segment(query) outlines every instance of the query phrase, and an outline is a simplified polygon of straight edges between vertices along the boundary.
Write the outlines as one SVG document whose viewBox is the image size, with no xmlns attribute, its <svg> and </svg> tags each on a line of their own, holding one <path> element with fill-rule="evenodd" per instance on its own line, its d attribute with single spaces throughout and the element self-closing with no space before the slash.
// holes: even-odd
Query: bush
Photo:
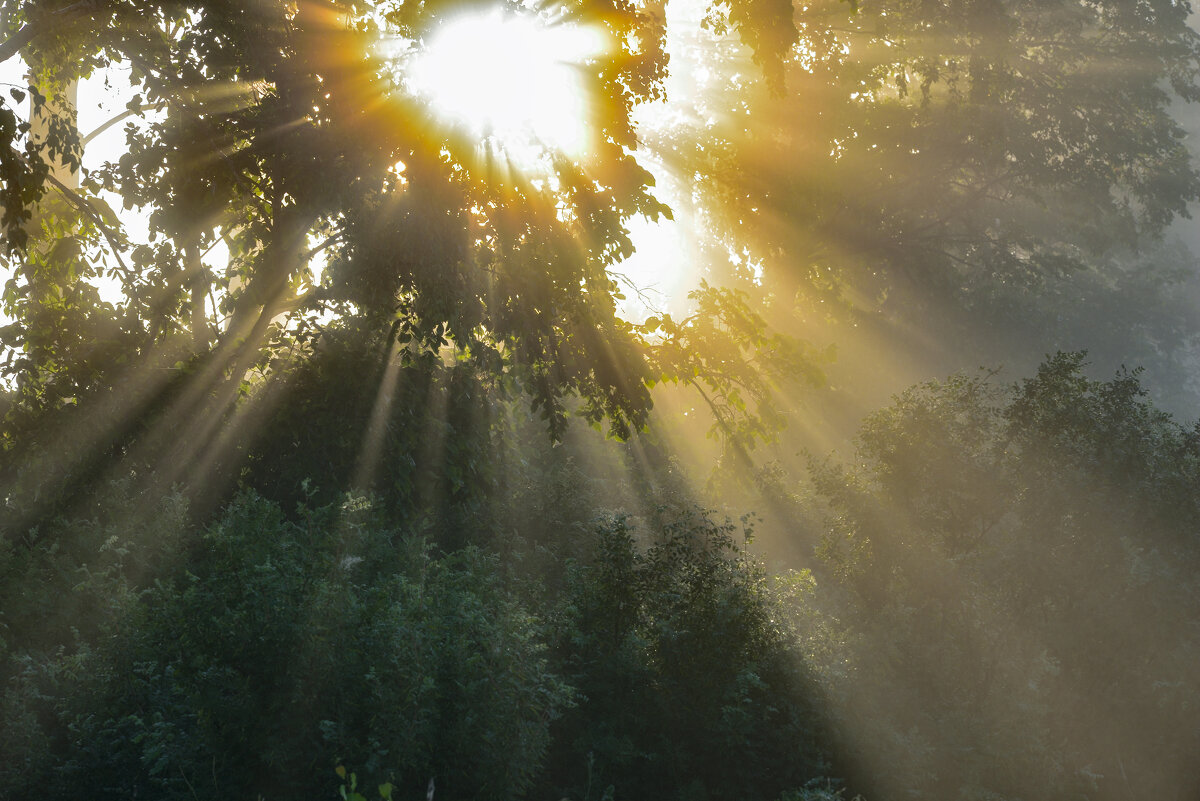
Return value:
<svg viewBox="0 0 1200 801">
<path fill-rule="evenodd" d="M 435 776 L 440 794 L 456 798 L 513 799 L 529 786 L 547 748 L 549 722 L 570 699 L 566 687 L 547 672 L 536 619 L 505 594 L 494 559 L 473 548 L 438 559 L 421 540 L 374 527 L 369 507 L 353 502 L 304 514 L 302 523 L 287 522 L 277 506 L 243 493 L 204 535 L 184 563 L 136 596 L 122 617 L 108 625 L 96 648 L 29 667 L 43 693 L 52 693 L 51 756 L 40 780 L 58 797 L 125 798 L 334 797 L 336 764 L 356 765 L 364 777 L 394 783 L 399 797 L 417 796 Z M 68 662 L 79 667 L 65 677 Z"/>
<path fill-rule="evenodd" d="M 829 763 L 821 716 L 814 705 L 814 688 L 799 648 L 782 623 L 772 583 L 760 565 L 735 543 L 736 527 L 695 513 L 681 515 L 658 531 L 650 547 L 639 547 L 628 519 L 612 518 L 593 531 L 593 555 L 570 566 L 565 602 L 557 616 L 553 651 L 556 667 L 579 691 L 579 703 L 556 725 L 554 749 L 542 797 L 599 798 L 607 786 L 611 797 L 657 799 L 727 799 L 774 801 L 781 792 L 828 772 Z"/>
<path fill-rule="evenodd" d="M 1151 406 L 1134 372 L 1101 383 L 1085 378 L 1081 354 L 1058 354 L 1017 387 L 998 387 L 986 377 L 962 377 L 913 388 L 864 423 L 852 466 L 827 463 L 814 470 L 817 504 L 824 518 L 822 554 L 828 571 L 845 589 L 836 612 L 852 631 L 843 650 L 852 667 L 835 692 L 841 728 L 851 738 L 874 797 L 979 798 L 1102 798 L 1187 796 L 1194 791 L 1200 691 L 1194 668 L 1200 653 L 1200 583 L 1196 578 L 1200 561 L 1200 436 Z"/>
</svg>

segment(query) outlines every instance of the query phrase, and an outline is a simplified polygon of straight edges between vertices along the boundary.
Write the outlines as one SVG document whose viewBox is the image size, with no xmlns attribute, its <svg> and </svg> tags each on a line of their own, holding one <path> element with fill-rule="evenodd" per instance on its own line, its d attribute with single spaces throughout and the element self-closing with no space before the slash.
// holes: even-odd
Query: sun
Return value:
<svg viewBox="0 0 1200 801">
<path fill-rule="evenodd" d="M 455 17 L 436 28 L 426 40 L 417 44 L 405 80 L 411 92 L 425 99 L 441 122 L 457 127 L 477 138 L 482 145 L 502 151 L 511 159 L 552 151 L 579 158 L 588 152 L 592 124 L 586 74 L 589 65 L 606 51 L 605 38 L 599 29 L 548 20 L 533 13 L 493 10 Z"/>
<path fill-rule="evenodd" d="M 566 21 L 552 3 L 540 5 L 540 12 L 528 5 L 463 12 L 391 45 L 398 83 L 429 112 L 429 132 L 458 163 L 485 176 L 489 180 L 556 189 L 556 180 L 540 181 L 545 172 L 553 173 L 552 155 L 564 155 L 587 170 L 590 153 L 598 149 L 602 120 L 598 98 L 605 62 L 626 47 L 604 27 Z M 655 313 L 686 314 L 689 290 L 694 282 L 698 252 L 692 215 L 654 221 L 635 214 L 623 222 L 636 248 L 634 253 L 611 267 L 624 298 L 619 314 L 635 322 Z M 653 159 L 656 195 L 674 207 L 684 198 L 685 188 L 658 159 Z M 495 171 L 497 155 L 506 165 L 508 172 Z M 458 135 L 451 139 L 440 139 L 448 129 Z M 689 98 L 683 95 L 674 102 L 686 105 Z M 660 114 L 667 121 L 673 108 Z"/>
</svg>

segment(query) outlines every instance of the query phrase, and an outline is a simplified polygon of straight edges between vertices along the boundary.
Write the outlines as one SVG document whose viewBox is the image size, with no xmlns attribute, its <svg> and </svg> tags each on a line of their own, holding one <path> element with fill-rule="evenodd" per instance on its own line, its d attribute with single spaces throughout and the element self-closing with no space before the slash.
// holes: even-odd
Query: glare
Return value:
<svg viewBox="0 0 1200 801">
<path fill-rule="evenodd" d="M 599 30 L 562 23 L 554 24 L 531 14 L 519 15 L 494 11 L 459 17 L 438 28 L 423 46 L 419 46 L 405 78 L 411 90 L 427 99 L 438 117 L 512 156 L 534 149 L 551 150 L 578 157 L 586 154 L 592 129 L 584 72 L 589 63 L 605 51 L 605 37 Z"/>
<path fill-rule="evenodd" d="M 689 238 L 681 222 L 662 218 L 654 220 L 637 215 L 625 223 L 636 249 L 632 255 L 612 268 L 625 299 L 621 307 L 621 316 L 630 321 L 639 322 L 651 315 L 666 312 L 677 314 L 685 309 L 687 290 L 694 279 L 692 265 L 697 256 L 689 245 Z"/>
</svg>

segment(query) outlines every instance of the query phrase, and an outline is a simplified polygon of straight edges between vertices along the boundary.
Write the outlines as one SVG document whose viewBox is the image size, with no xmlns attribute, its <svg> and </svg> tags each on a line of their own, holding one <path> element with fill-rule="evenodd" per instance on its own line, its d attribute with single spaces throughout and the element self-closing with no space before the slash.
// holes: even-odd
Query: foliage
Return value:
<svg viewBox="0 0 1200 801">
<path fill-rule="evenodd" d="M 428 526 L 426 534 L 444 549 L 487 543 L 495 528 L 490 519 L 501 496 L 505 448 L 520 446 L 508 441 L 507 428 L 514 402 L 496 377 L 466 351 L 445 359 L 430 353 L 414 356 L 401 350 L 397 344 L 360 327 L 328 329 L 312 356 L 279 369 L 280 378 L 256 403 L 265 408 L 228 460 L 242 466 L 241 481 L 289 509 L 313 492 L 313 503 L 328 503 L 347 491 L 372 493 L 377 507 L 405 526 Z"/>
<path fill-rule="evenodd" d="M 831 361 L 832 349 L 822 353 L 809 344 L 774 331 L 745 291 L 711 286 L 702 280 L 700 288 L 689 295 L 696 305 L 695 313 L 678 322 L 669 315 L 648 318 L 640 328 L 649 333 L 661 332 L 661 340 L 653 350 L 651 365 L 662 371 L 661 380 L 694 386 L 714 418 L 709 437 L 721 437 L 728 448 L 743 454 L 755 448 L 760 441 L 772 441 L 786 423 L 777 393 L 780 387 L 821 386 L 824 381 L 821 363 Z"/>
<path fill-rule="evenodd" d="M 66 115 L 54 115 L 53 136 L 40 146 L 7 117 L 5 152 L 24 149 L 30 175 L 5 183 L 12 276 L 3 295 L 6 396 L 0 443 L 15 465 L 36 462 L 63 489 L 84 477 L 188 463 L 200 466 L 187 483 L 215 482 L 244 468 L 213 437 L 260 384 L 281 383 L 339 330 L 360 331 L 362 347 L 393 342 L 404 365 L 455 355 L 463 378 L 529 401 L 556 440 L 575 413 L 624 439 L 647 426 L 652 387 L 666 380 L 698 389 L 731 453 L 743 455 L 781 429 L 787 406 L 774 396 L 785 380 L 818 383 L 832 352 L 808 345 L 813 319 L 845 304 L 867 312 L 879 306 L 949 342 L 970 330 L 976 343 L 1016 324 L 1074 347 L 1072 325 L 1053 330 L 1061 306 L 1090 333 L 1080 294 L 1114 305 L 1136 287 L 1152 306 L 1180 281 L 1122 281 L 1130 250 L 1148 242 L 1200 192 L 1170 107 L 1171 98 L 1194 99 L 1200 48 L 1179 4 L 957 2 L 860 4 L 831 0 L 797 9 L 772 1 L 714 5 L 675 61 L 718 64 L 696 99 L 698 126 L 635 131 L 638 108 L 663 99 L 668 86 L 666 17 L 659 7 L 608 1 L 562 7 L 565 21 L 604 29 L 614 46 L 581 69 L 595 111 L 593 151 L 578 159 L 548 152 L 530 175 L 499 168 L 505 154 L 440 121 L 404 81 L 405 56 L 384 55 L 380 37 L 419 49 L 457 4 L 266 2 L 255 4 L 97 1 L 37 3 L 5 2 L 6 58 L 20 51 L 34 67 L 32 94 L 51 98 L 70 79 L 119 62 L 132 66 L 126 155 L 85 176 L 79 189 L 45 188 L 41 168 L 58 156 L 76 158 L 78 133 Z M 702 285 L 691 316 L 629 323 L 616 312 L 620 293 L 609 271 L 632 252 L 627 222 L 671 214 L 656 195 L 648 155 L 688 177 L 714 252 L 728 252 L 739 281 L 759 271 L 761 286 Z M 1197 325 L 1178 309 L 1150 332 L 1126 324 L 1174 361 Z M 74 425 L 99 432 L 74 453 L 46 440 L 64 406 L 80 406 Z M 130 242 L 103 193 L 149 215 L 149 241 Z M 93 286 L 103 274 L 121 282 L 124 300 L 101 303 Z M 4 475 L 6 503 L 25 506 L 19 479 Z M 113 406 L 133 408 L 134 425 L 113 425 Z M 928 318 L 946 310 L 967 312 L 944 326 Z M 184 437 L 173 430 L 180 418 L 196 422 Z M 224 265 L 211 254 L 220 242 L 231 254 Z M 44 510 L 22 511 L 22 524 L 36 521 Z M 37 462 L 42 449 L 66 466 Z"/>
<path fill-rule="evenodd" d="M 57 96 L 71 79 L 124 63 L 136 96 L 125 113 L 126 154 L 84 175 L 77 190 L 31 174 L 3 190 L 14 210 L 6 249 L 12 272 L 2 298 L 5 396 L 0 404 L 0 485 L 13 527 L 20 531 L 131 470 L 164 488 L 183 483 L 198 512 L 227 501 L 231 477 L 246 471 L 290 489 L 319 471 L 286 461 L 284 439 L 243 442 L 251 418 L 268 416 L 272 433 L 304 426 L 291 416 L 308 402 L 291 385 L 325 396 L 335 352 L 368 367 L 365 374 L 417 390 L 423 382 L 444 400 L 472 398 L 464 432 L 431 402 L 411 421 L 375 420 L 374 386 L 352 403 L 365 438 L 372 420 L 409 439 L 424 425 L 445 427 L 445 443 L 464 443 L 443 499 L 466 487 L 485 491 L 471 437 L 488 425 L 485 403 L 529 402 L 557 441 L 574 414 L 622 439 L 647 427 L 651 385 L 666 380 L 702 389 L 723 433 L 747 449 L 783 425 L 770 387 L 796 376 L 819 379 L 820 353 L 771 329 L 742 293 L 703 288 L 697 313 L 680 322 L 635 326 L 616 313 L 620 294 L 608 270 L 632 252 L 626 221 L 671 214 L 653 194 L 653 177 L 638 161 L 633 109 L 662 96 L 666 64 L 662 14 L 635 4 L 598 2 L 564 8 L 564 21 L 602 30 L 613 45 L 579 71 L 596 112 L 593 148 L 578 159 L 550 152 L 526 174 L 493 169 L 505 155 L 490 141 L 482 164 L 473 138 L 438 119 L 405 81 L 406 55 L 385 54 L 381 40 L 421 47 L 457 4 L 270 2 L 256 4 L 90 1 L 76 3 L 4 2 L 11 56 L 19 50 L 34 69 L 29 92 L 45 91 L 53 136 L 41 143 L 15 127 L 2 146 L 23 147 L 32 170 L 62 155 L 77 163 L 79 133 Z M 778 59 L 796 32 L 786 8 L 750 5 L 738 28 L 768 63 Z M 336 447 L 339 475 L 318 482 L 325 491 L 364 488 L 347 448 Z M 148 216 L 148 240 L 132 242 L 105 197 Z M 427 468 L 396 475 L 396 504 L 430 491 Z M 120 282 L 123 299 L 104 303 L 95 288 L 102 277 Z M 393 408 L 430 400 L 401 390 Z"/>
<path fill-rule="evenodd" d="M 547 673 L 536 621 L 502 591 L 493 559 L 472 548 L 438 560 L 421 541 L 372 527 L 370 510 L 358 501 L 306 512 L 303 524 L 287 523 L 278 508 L 248 494 L 239 497 L 196 546 L 177 552 L 181 562 L 136 593 L 126 593 L 120 609 L 69 652 L 17 652 L 19 672 L 9 674 L 4 735 L 38 757 L 40 770 L 8 774 L 0 796 L 17 798 L 36 788 L 51 788 L 54 795 L 169 798 L 320 795 L 332 790 L 334 760 L 345 760 L 413 795 L 433 778 L 452 797 L 516 798 L 535 776 L 548 744 L 547 724 L 571 697 L 565 685 Z"/>
<path fill-rule="evenodd" d="M 597 797 L 606 785 L 612 797 L 774 799 L 782 792 L 830 771 L 823 719 L 814 701 L 814 687 L 804 665 L 801 646 L 777 620 L 781 607 L 763 567 L 734 542 L 735 526 L 693 513 L 668 517 L 669 522 L 654 531 L 649 548 L 639 546 L 628 518 L 611 519 L 592 532 L 592 554 L 571 563 L 562 608 L 556 619 L 552 650 L 560 673 L 578 689 L 579 702 L 555 727 L 555 741 L 543 792 L 587 799 Z"/>
<path fill-rule="evenodd" d="M 793 283 L 820 282 L 822 273 L 842 273 L 859 298 L 871 299 L 872 289 L 905 280 L 964 294 L 1002 282 L 1033 283 L 1160 228 L 1196 199 L 1200 184 L 1171 108 L 1172 94 L 1185 101 L 1199 99 L 1200 36 L 1187 25 L 1188 8 L 1175 3 L 1067 2 L 889 2 L 862 4 L 853 15 L 833 0 L 808 5 L 800 16 L 800 40 L 787 66 L 788 92 L 783 98 L 757 91 L 734 71 L 716 75 L 704 96 L 715 112 L 696 134 L 703 142 L 688 165 L 707 177 L 706 190 L 728 210 L 713 220 L 730 222 L 768 270 L 786 273 Z"/>
<path fill-rule="evenodd" d="M 594 152 L 578 162 L 548 153 L 545 175 L 491 180 L 461 132 L 439 125 L 397 74 L 404 66 L 381 57 L 373 43 L 383 34 L 419 44 L 456 5 L 268 3 L 246 9 L 221 3 L 132 3 L 112 1 L 49 8 L 18 2 L 5 4 L 46 84 L 57 86 L 104 63 L 127 59 L 140 94 L 130 109 L 144 120 L 127 128 L 127 155 L 87 176 L 80 190 L 66 195 L 83 209 L 95 211 L 102 190 L 117 191 L 125 205 L 150 211 L 151 241 L 133 248 L 131 269 L 117 250 L 83 249 L 72 262 L 75 277 L 97 276 L 104 269 L 120 279 L 127 298 L 117 317 L 133 337 L 122 345 L 125 358 L 135 361 L 190 336 L 193 351 L 212 354 L 236 385 L 262 356 L 305 342 L 321 313 L 364 319 L 414 350 L 436 351 L 448 342 L 515 380 L 560 437 L 570 394 L 584 399 L 580 413 L 595 423 L 605 418 L 621 437 L 643 426 L 649 408 L 646 341 L 616 314 L 617 287 L 605 271 L 632 249 L 624 223 L 630 216 L 670 214 L 651 194 L 653 179 L 634 159 L 633 106 L 661 95 L 666 62 L 660 16 L 624 3 L 585 4 L 569 10 L 570 20 L 601 27 L 617 45 L 582 72 L 599 113 Z M 60 396 L 75 396 L 82 387 L 73 364 L 32 353 L 8 375 L 52 374 Z M 4 309 L 18 321 L 4 344 L 20 349 L 24 332 L 40 324 L 33 312 L 10 298 Z M 20 274 L 9 292 L 40 304 L 35 278 Z M 232 256 L 223 271 L 201 256 L 223 238 Z M 746 35 L 783 17 L 781 9 L 758 9 Z M 328 249 L 331 265 L 319 286 L 310 272 L 314 256 Z M 26 259 L 23 241 L 9 239 L 19 264 Z M 211 295 L 220 303 L 219 321 L 205 308 Z M 147 109 L 166 106 L 165 118 L 146 117 Z M 101 230 L 120 228 L 116 218 L 103 217 Z"/>
<path fill-rule="evenodd" d="M 686 99 L 647 133 L 648 146 L 689 186 L 698 224 L 711 244 L 705 255 L 711 283 L 753 278 L 762 283 L 761 314 L 778 330 L 842 348 L 871 336 L 857 361 L 831 373 L 829 382 L 869 396 L 900 366 L 914 364 L 887 391 L 966 367 L 997 363 L 1031 371 L 1042 353 L 1087 348 L 1101 365 L 1146 365 L 1152 386 L 1171 390 L 1173 407 L 1193 412 L 1196 334 L 1196 259 L 1161 247 L 1157 238 L 1173 219 L 1186 219 L 1200 185 L 1181 122 L 1200 93 L 1200 40 L 1183 4 L 1012 0 L 861 3 L 854 13 L 843 3 L 827 0 L 796 5 L 799 37 L 783 67 L 786 92 L 771 91 L 724 22 L 741 12 L 714 6 L 707 31 L 682 31 L 672 65 Z"/>
<path fill-rule="evenodd" d="M 822 560 L 848 594 L 837 614 L 851 627 L 847 656 L 853 672 L 836 683 L 841 726 L 853 736 L 860 766 L 869 768 L 871 796 L 911 793 L 928 797 L 1007 798 L 1080 794 L 1101 798 L 1123 797 L 1132 789 L 1166 798 L 1190 786 L 1200 692 L 1190 667 L 1200 648 L 1194 626 L 1200 595 L 1195 579 L 1200 437 L 1148 404 L 1134 373 L 1101 383 L 1083 377 L 1081 354 L 1060 354 L 1046 361 L 1036 376 L 1006 391 L 987 378 L 960 377 L 911 389 L 863 425 L 853 467 L 824 462 L 813 471 L 814 503 L 824 510 Z"/>
<path fill-rule="evenodd" d="M 352 772 L 348 773 L 344 766 L 339 765 L 335 770 L 343 785 L 338 788 L 339 795 L 346 801 L 367 801 L 367 797 L 358 792 L 358 783 L 357 774 Z M 391 783 L 386 782 L 377 786 L 378 796 L 385 801 L 390 801 L 393 788 Z"/>
<path fill-rule="evenodd" d="M 357 766 L 347 795 L 390 784 L 398 795 L 419 795 L 433 779 L 439 796 L 501 798 L 557 792 L 586 799 L 612 784 L 615 795 L 772 798 L 831 770 L 828 741 L 805 662 L 806 643 L 783 615 L 794 587 L 773 581 L 733 538 L 736 528 L 697 514 L 659 510 L 652 547 L 637 546 L 627 520 L 608 520 L 578 542 L 538 530 L 540 514 L 520 518 L 524 538 L 507 546 L 507 566 L 472 546 L 438 558 L 424 541 L 383 524 L 386 514 L 359 499 L 317 508 L 301 503 L 293 520 L 254 493 L 243 493 L 195 540 L 180 504 L 132 519 L 140 500 L 117 493 L 94 521 L 61 521 L 62 531 L 7 546 L 1 564 L 4 582 L 3 723 L 0 740 L 9 759 L 0 778 L 0 798 L 83 792 L 99 797 L 200 798 L 245 794 L 267 798 L 334 793 L 334 766 Z M 521 562 L 537 562 L 536 576 L 519 577 Z"/>
<path fill-rule="evenodd" d="M 936 341 L 978 343 L 1020 325 L 1022 353 L 1035 343 L 1094 337 L 1098 310 L 1112 323 L 1101 345 L 1175 365 L 1200 330 L 1185 297 L 1189 257 L 1147 247 L 1200 191 L 1170 104 L 1199 98 L 1200 42 L 1179 2 L 985 0 L 703 4 L 704 21 L 677 54 L 705 67 L 691 122 L 663 134 L 634 124 L 669 88 L 665 4 L 595 0 L 557 6 L 558 21 L 597 27 L 613 46 L 579 66 L 595 120 L 590 153 L 548 153 L 523 174 L 498 144 L 439 122 L 380 39 L 418 51 L 461 2 L 0 0 L 0 62 L 21 54 L 32 68 L 30 84 L 0 99 L 0 168 L 6 267 L 0 334 L 0 797 L 158 798 L 395 796 L 475 798 L 836 799 L 861 788 L 878 798 L 1182 797 L 1192 792 L 1196 708 L 1200 431 L 1181 428 L 1146 401 L 1136 372 L 1090 381 L 1080 355 L 1058 355 L 1016 388 L 961 376 L 911 389 L 864 423 L 852 465 L 813 461 L 803 494 L 771 476 L 772 512 L 819 543 L 813 569 L 771 579 L 731 525 L 692 511 L 680 459 L 647 429 L 656 384 L 697 389 L 734 470 L 749 474 L 751 451 L 783 427 L 791 381 L 821 387 L 834 351 L 807 344 L 828 317 Z M 612 270 L 631 254 L 630 219 L 667 217 L 646 156 L 684 176 L 711 270 L 689 313 L 626 321 Z M 67 185 L 50 176 L 53 162 L 77 166 L 82 138 L 60 96 L 70 80 L 119 63 L 131 69 L 125 155 Z M 105 196 L 149 217 L 147 241 L 132 241 Z M 566 423 L 574 415 L 626 442 L 602 451 Z M 15 111 L 28 97 L 51 118 L 40 142 Z M 119 303 L 100 299 L 102 277 L 121 284 Z M 545 16 L 549 8 L 507 2 L 509 12 Z"/>
</svg>

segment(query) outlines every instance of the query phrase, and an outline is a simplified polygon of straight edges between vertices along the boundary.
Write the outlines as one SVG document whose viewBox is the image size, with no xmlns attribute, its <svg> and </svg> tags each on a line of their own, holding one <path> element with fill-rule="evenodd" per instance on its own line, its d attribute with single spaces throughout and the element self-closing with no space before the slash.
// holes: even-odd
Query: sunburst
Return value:
<svg viewBox="0 0 1200 801">
<path fill-rule="evenodd" d="M 579 159 L 586 155 L 594 126 L 589 109 L 588 67 L 607 50 L 605 34 L 598 28 L 551 21 L 532 13 L 493 10 L 455 17 L 438 26 L 425 41 L 416 44 L 405 70 L 404 84 L 416 95 L 425 98 L 439 121 L 476 138 L 480 145 L 499 151 L 511 161 L 522 162 L 537 161 L 544 153 L 556 153 Z"/>
</svg>

